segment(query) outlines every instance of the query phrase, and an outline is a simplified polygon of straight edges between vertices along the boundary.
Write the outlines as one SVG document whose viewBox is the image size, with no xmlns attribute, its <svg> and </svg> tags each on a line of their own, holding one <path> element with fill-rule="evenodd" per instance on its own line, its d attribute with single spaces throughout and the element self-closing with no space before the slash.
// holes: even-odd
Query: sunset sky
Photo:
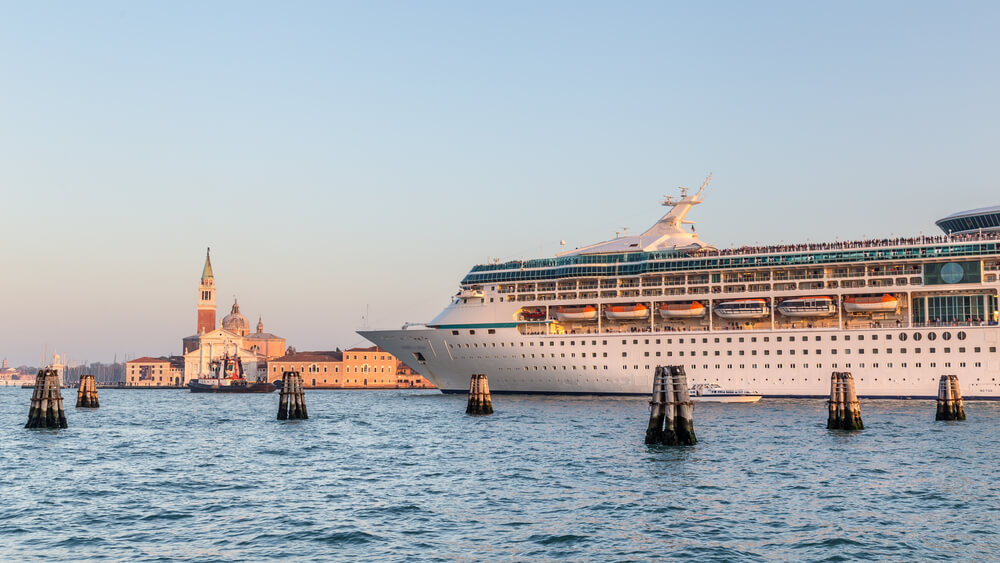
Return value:
<svg viewBox="0 0 1000 563">
<path fill-rule="evenodd" d="M 509 259 L 551 256 L 564 238 L 570 248 L 613 237 L 616 230 L 643 231 L 664 213 L 658 200 L 715 173 L 705 203 L 691 212 L 701 238 L 718 246 L 936 233 L 935 219 L 963 209 L 1000 204 L 996 166 L 1000 127 L 1000 5 L 994 3 L 792 2 L 134 2 L 0 2 L 0 319 L 0 355 L 14 364 L 38 364 L 46 347 L 78 361 L 180 353 L 181 338 L 195 331 L 198 284 L 206 247 L 211 246 L 221 320 L 237 296 L 243 313 L 301 350 L 363 345 L 355 329 L 429 320 L 444 306 L 469 268 L 492 257 Z"/>
</svg>

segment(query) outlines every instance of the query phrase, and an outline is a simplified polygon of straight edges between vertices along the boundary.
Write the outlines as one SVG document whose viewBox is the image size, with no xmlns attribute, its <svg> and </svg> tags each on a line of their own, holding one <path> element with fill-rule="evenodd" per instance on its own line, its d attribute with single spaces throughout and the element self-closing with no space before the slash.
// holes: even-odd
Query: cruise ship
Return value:
<svg viewBox="0 0 1000 563">
<path fill-rule="evenodd" d="M 471 374 L 487 374 L 492 392 L 527 393 L 649 395 L 656 365 L 684 365 L 691 384 L 752 388 L 765 397 L 827 397 L 832 371 L 852 372 L 860 397 L 935 398 L 941 374 L 957 374 L 966 399 L 1000 399 L 998 300 L 1000 265 L 1000 206 L 957 213 L 937 221 L 943 235 L 902 238 L 719 249 L 701 240 L 685 217 L 702 200 L 708 180 L 692 195 L 687 188 L 661 202 L 670 210 L 648 230 L 636 236 L 621 236 L 546 258 L 475 265 L 442 312 L 429 322 L 390 330 L 365 330 L 358 333 L 393 354 L 447 392 L 466 393 Z"/>
</svg>

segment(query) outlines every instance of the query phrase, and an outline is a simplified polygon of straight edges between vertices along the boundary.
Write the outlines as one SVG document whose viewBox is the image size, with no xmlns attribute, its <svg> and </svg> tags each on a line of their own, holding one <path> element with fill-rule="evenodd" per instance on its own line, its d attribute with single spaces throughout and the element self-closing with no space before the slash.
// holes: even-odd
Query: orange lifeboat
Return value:
<svg viewBox="0 0 1000 563">
<path fill-rule="evenodd" d="M 674 318 L 680 318 L 701 317 L 705 315 L 706 309 L 702 303 L 698 302 L 669 302 L 660 304 L 658 308 L 660 316 L 665 319 Z"/>
<path fill-rule="evenodd" d="M 880 312 L 894 312 L 898 306 L 898 299 L 891 295 L 886 294 L 880 295 L 871 295 L 851 296 L 844 298 L 844 309 L 849 313 Z"/>
<path fill-rule="evenodd" d="M 556 317 L 561 321 L 592 321 L 597 319 L 597 309 L 593 306 L 588 305 L 577 307 L 559 307 L 555 313 Z"/>
<path fill-rule="evenodd" d="M 605 315 L 608 319 L 619 320 L 640 319 L 647 318 L 650 308 L 642 304 L 631 304 L 629 305 L 613 305 L 605 307 Z"/>
</svg>

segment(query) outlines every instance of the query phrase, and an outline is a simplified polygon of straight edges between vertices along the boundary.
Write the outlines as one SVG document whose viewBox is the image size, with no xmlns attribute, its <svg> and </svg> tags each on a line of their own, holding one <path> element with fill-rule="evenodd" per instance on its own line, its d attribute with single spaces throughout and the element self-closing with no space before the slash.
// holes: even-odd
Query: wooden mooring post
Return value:
<svg viewBox="0 0 1000 563">
<path fill-rule="evenodd" d="M 484 374 L 477 374 L 471 376 L 466 414 L 473 415 L 488 415 L 493 414 L 493 410 L 487 376 Z"/>
<path fill-rule="evenodd" d="M 99 402 L 96 381 L 94 375 L 85 374 L 80 377 L 76 407 L 79 408 L 99 408 Z"/>
<path fill-rule="evenodd" d="M 652 395 L 650 406 L 651 412 L 645 440 L 647 444 L 680 445 L 693 445 L 697 443 L 693 425 L 693 407 L 683 366 L 657 366 L 654 372 Z"/>
<path fill-rule="evenodd" d="M 828 402 L 828 417 L 827 428 L 843 430 L 862 430 L 864 426 L 861 418 L 860 407 L 855 388 L 854 380 L 852 374 L 848 372 L 833 372 L 831 378 L 831 385 L 830 398 Z"/>
<path fill-rule="evenodd" d="M 60 380 L 58 372 L 46 369 L 40 371 L 37 375 L 30 406 L 28 420 L 24 428 L 67 428 L 68 426 L 63 406 L 63 401 L 59 384 Z"/>
<path fill-rule="evenodd" d="M 282 385 L 279 396 L 279 407 L 277 417 L 278 420 L 298 419 L 308 419 L 308 415 L 304 396 L 303 379 L 300 373 L 295 371 L 283 371 Z"/>
<path fill-rule="evenodd" d="M 937 404 L 936 420 L 966 420 L 966 418 L 957 375 L 941 375 L 939 383 L 939 390 Z"/>
</svg>

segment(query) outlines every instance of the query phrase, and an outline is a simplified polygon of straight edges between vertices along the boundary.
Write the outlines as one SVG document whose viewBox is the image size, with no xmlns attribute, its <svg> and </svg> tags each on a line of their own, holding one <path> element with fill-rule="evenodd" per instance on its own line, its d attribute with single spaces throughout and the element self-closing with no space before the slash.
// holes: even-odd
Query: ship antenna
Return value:
<svg viewBox="0 0 1000 563">
<path fill-rule="evenodd" d="M 699 189 L 696 195 L 696 197 L 698 197 L 702 194 L 712 177 L 713 173 L 709 173 L 709 174 Z"/>
</svg>

